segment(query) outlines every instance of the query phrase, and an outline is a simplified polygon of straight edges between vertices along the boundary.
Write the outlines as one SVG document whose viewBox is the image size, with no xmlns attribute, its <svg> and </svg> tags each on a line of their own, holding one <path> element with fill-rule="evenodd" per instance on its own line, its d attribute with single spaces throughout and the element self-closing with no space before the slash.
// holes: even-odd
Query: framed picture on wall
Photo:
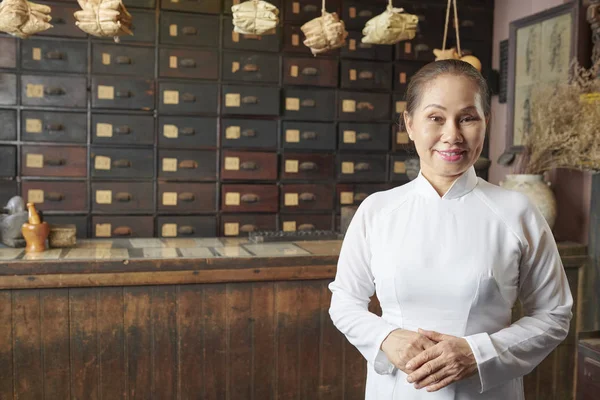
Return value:
<svg viewBox="0 0 600 400">
<path fill-rule="evenodd" d="M 531 122 L 530 107 L 532 89 L 537 85 L 544 84 L 550 84 L 568 79 L 568 74 L 571 61 L 574 57 L 585 64 L 583 54 L 589 52 L 580 47 L 581 41 L 588 42 L 581 27 L 588 24 L 582 24 L 580 20 L 582 16 L 579 1 L 573 1 L 515 21 L 510 23 L 509 42 L 509 61 L 507 97 L 507 147 L 512 153 L 522 150 L 523 139 Z"/>
</svg>

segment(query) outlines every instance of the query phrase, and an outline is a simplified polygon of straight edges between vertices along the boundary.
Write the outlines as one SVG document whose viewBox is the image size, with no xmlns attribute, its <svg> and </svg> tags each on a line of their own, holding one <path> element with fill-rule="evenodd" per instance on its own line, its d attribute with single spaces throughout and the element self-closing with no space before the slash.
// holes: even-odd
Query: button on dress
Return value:
<svg viewBox="0 0 600 400">
<path fill-rule="evenodd" d="M 332 293 L 330 315 L 335 325 L 367 360 L 366 400 L 518 400 L 524 398 L 522 376 L 534 369 L 567 335 L 571 317 L 572 297 L 552 232 L 537 208 L 523 194 L 501 188 L 477 177 L 473 166 L 455 181 L 442 198 L 422 174 L 405 185 L 371 195 L 360 205 L 348 228 L 340 253 L 336 278 L 329 286 Z M 406 381 L 406 374 L 392 365 L 379 347 L 389 333 L 399 328 L 415 331 L 419 328 L 465 338 L 473 351 L 479 373 L 435 392 L 415 388 Z M 367 310 L 369 299 L 375 292 L 383 312 L 381 318 Z M 511 324 L 511 309 L 518 297 L 526 316 Z"/>
</svg>

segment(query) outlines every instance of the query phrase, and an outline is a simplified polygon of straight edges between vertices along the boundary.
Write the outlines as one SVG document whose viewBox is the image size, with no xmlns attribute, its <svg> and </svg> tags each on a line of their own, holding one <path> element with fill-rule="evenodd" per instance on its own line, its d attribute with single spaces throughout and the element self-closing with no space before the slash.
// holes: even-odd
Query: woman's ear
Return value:
<svg viewBox="0 0 600 400">
<path fill-rule="evenodd" d="M 408 134 L 410 139 L 412 140 L 412 122 L 413 124 L 412 118 L 408 112 L 406 111 L 403 112 L 404 125 L 405 129 Z"/>
</svg>

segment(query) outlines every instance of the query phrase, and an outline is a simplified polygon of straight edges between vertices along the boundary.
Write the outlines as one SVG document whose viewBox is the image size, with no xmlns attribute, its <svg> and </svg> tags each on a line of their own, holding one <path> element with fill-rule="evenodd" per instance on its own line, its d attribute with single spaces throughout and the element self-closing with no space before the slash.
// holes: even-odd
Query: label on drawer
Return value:
<svg viewBox="0 0 600 400">
<path fill-rule="evenodd" d="M 177 224 L 169 223 L 165 224 L 163 224 L 161 230 L 161 236 L 166 237 L 176 237 L 177 235 Z"/>
<path fill-rule="evenodd" d="M 240 67 L 240 63 L 236 61 L 233 61 L 232 64 L 232 73 L 237 73 L 235 72 L 239 71 Z"/>
<path fill-rule="evenodd" d="M 44 201 L 44 192 L 43 190 L 35 189 L 32 189 L 28 190 L 27 198 L 27 202 L 40 204 L 45 202 Z"/>
<path fill-rule="evenodd" d="M 344 174 L 353 174 L 354 172 L 354 163 L 352 162 L 342 162 L 341 167 L 343 175 Z"/>
<path fill-rule="evenodd" d="M 44 85 L 38 84 L 27 84 L 26 87 L 26 97 L 31 98 L 43 98 L 44 96 Z"/>
<path fill-rule="evenodd" d="M 229 222 L 231 223 L 224 223 L 224 232 L 225 236 L 238 236 L 239 234 L 239 223 L 233 223 Z"/>
<path fill-rule="evenodd" d="M 227 93 L 225 97 L 225 106 L 228 107 L 240 107 L 241 103 L 241 97 L 239 93 Z"/>
<path fill-rule="evenodd" d="M 404 46 L 404 50 L 405 54 L 410 54 L 412 51 L 412 44 L 409 42 L 405 42 Z"/>
<path fill-rule="evenodd" d="M 292 45 L 296 47 L 297 46 L 299 46 L 300 40 L 299 35 L 297 34 L 292 34 L 292 38 L 291 36 L 292 41 Z"/>
<path fill-rule="evenodd" d="M 32 51 L 32 59 L 36 61 L 38 61 L 42 59 L 42 55 L 41 48 L 33 48 Z"/>
<path fill-rule="evenodd" d="M 98 99 L 105 100 L 113 100 L 114 98 L 114 87 L 112 86 L 98 85 Z"/>
<path fill-rule="evenodd" d="M 175 206 L 177 205 L 178 195 L 176 192 L 164 192 L 162 196 L 162 204 L 166 206 Z"/>
<path fill-rule="evenodd" d="M 406 84 L 407 80 L 407 76 L 405 72 L 400 72 L 399 75 L 399 80 L 401 84 Z"/>
<path fill-rule="evenodd" d="M 239 170 L 240 166 L 240 162 L 239 157 L 225 157 L 225 167 L 224 165 L 225 170 Z"/>
<path fill-rule="evenodd" d="M 299 69 L 297 65 L 292 65 L 290 68 L 290 76 L 294 77 L 298 77 L 299 71 Z"/>
<path fill-rule="evenodd" d="M 112 124 L 106 123 L 97 123 L 96 126 L 96 136 L 99 137 L 112 137 L 113 135 L 113 128 Z"/>
<path fill-rule="evenodd" d="M 356 18 L 357 13 L 356 12 L 356 7 L 350 7 L 349 10 L 349 17 L 352 18 Z"/>
<path fill-rule="evenodd" d="M 298 98 L 286 98 L 286 105 L 285 103 L 286 110 L 297 111 L 300 109 L 300 99 Z"/>
<path fill-rule="evenodd" d="M 26 167 L 31 168 L 42 168 L 44 164 L 44 156 L 41 154 L 27 154 L 26 159 Z"/>
<path fill-rule="evenodd" d="M 98 237 L 111 237 L 112 228 L 110 223 L 106 223 L 102 224 L 96 224 L 95 229 L 95 236 Z"/>
<path fill-rule="evenodd" d="M 340 203 L 343 204 L 353 204 L 354 202 L 354 193 L 352 192 L 341 192 L 340 195 Z"/>
<path fill-rule="evenodd" d="M 345 130 L 344 132 L 343 130 L 343 142 L 346 143 L 356 143 L 356 131 L 349 130 Z"/>
<path fill-rule="evenodd" d="M 98 204 L 112 204 L 112 190 L 97 190 L 96 193 L 95 197 L 97 205 Z"/>
<path fill-rule="evenodd" d="M 395 104 L 395 109 L 397 114 L 403 113 L 406 109 L 406 101 L 397 101 Z"/>
<path fill-rule="evenodd" d="M 408 144 L 409 142 L 409 137 L 406 131 L 400 131 L 398 133 L 397 131 L 396 142 L 398 144 Z"/>
<path fill-rule="evenodd" d="M 32 119 L 28 118 L 27 117 L 25 126 L 26 125 L 25 129 L 27 133 L 41 133 L 42 131 L 42 121 L 39 119 Z"/>
<path fill-rule="evenodd" d="M 226 139 L 239 139 L 241 135 L 241 127 L 239 126 L 230 126 L 226 128 Z"/>
<path fill-rule="evenodd" d="M 171 24 L 169 27 L 169 35 L 173 37 L 179 36 L 178 35 L 178 26 L 175 24 Z"/>
<path fill-rule="evenodd" d="M 352 81 L 356 81 L 357 79 L 357 73 L 356 69 L 350 69 L 349 72 L 349 79 Z"/>
<path fill-rule="evenodd" d="M 285 163 L 285 172 L 288 173 L 297 173 L 299 164 L 298 160 L 286 160 Z"/>
<path fill-rule="evenodd" d="M 174 125 L 169 124 L 165 124 L 163 127 L 163 135 L 167 138 L 172 138 L 170 139 L 178 138 L 178 127 Z"/>
<path fill-rule="evenodd" d="M 283 230 L 288 232 L 295 231 L 297 230 L 296 225 L 296 221 L 284 221 L 283 224 Z"/>
<path fill-rule="evenodd" d="M 178 67 L 178 60 L 177 56 L 170 56 L 169 59 L 169 68 L 173 69 L 177 69 Z"/>
<path fill-rule="evenodd" d="M 298 1 L 294 1 L 292 7 L 293 5 L 293 11 L 292 9 L 293 14 L 299 14 L 300 12 L 300 3 Z"/>
<path fill-rule="evenodd" d="M 163 103 L 166 104 L 179 104 L 179 93 L 178 91 L 170 90 L 165 90 L 163 93 Z"/>
<path fill-rule="evenodd" d="M 356 101 L 354 100 L 350 100 L 346 99 L 342 101 L 342 111 L 348 113 L 354 113 L 356 110 Z"/>
<path fill-rule="evenodd" d="M 232 41 L 236 43 L 238 43 L 240 39 L 239 37 L 239 33 L 234 31 L 232 31 Z"/>
<path fill-rule="evenodd" d="M 284 205 L 287 206 L 298 206 L 298 193 L 285 193 L 284 198 Z"/>
<path fill-rule="evenodd" d="M 97 170 L 110 170 L 111 168 L 111 158 L 106 156 L 96 156 L 94 162 L 94 168 Z"/>
<path fill-rule="evenodd" d="M 111 55 L 108 53 L 102 53 L 102 64 L 105 65 L 110 65 L 111 63 Z"/>
<path fill-rule="evenodd" d="M 164 158 L 162 161 L 162 170 L 165 172 L 176 172 L 177 170 L 177 159 L 175 158 Z"/>
<path fill-rule="evenodd" d="M 395 161 L 394 164 L 394 173 L 397 174 L 405 174 L 406 172 L 406 167 L 405 162 L 399 161 Z"/>
<path fill-rule="evenodd" d="M 298 143 L 300 140 L 300 132 L 299 130 L 295 130 L 289 129 L 290 130 L 286 130 L 286 134 L 285 138 L 286 142 L 291 143 Z"/>
<path fill-rule="evenodd" d="M 349 42 L 349 49 L 352 51 L 356 50 L 356 40 L 354 39 L 350 39 Z"/>
<path fill-rule="evenodd" d="M 225 196 L 225 204 L 231 206 L 239 206 L 240 204 L 240 193 L 234 192 L 227 192 Z"/>
</svg>

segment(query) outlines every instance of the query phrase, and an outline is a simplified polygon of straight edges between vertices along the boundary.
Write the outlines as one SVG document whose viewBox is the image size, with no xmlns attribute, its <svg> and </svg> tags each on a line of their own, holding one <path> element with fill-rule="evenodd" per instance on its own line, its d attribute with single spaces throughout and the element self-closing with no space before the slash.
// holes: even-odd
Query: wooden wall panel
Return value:
<svg viewBox="0 0 600 400">
<path fill-rule="evenodd" d="M 276 355 L 275 351 L 276 347 L 275 337 L 276 333 L 275 316 L 275 289 L 276 283 L 269 282 L 253 284 L 252 291 L 252 305 L 253 335 L 252 339 L 254 367 L 253 382 L 253 390 L 252 394 L 254 399 L 259 399 L 272 400 L 276 398 L 275 393 L 275 385 L 277 377 L 276 362 Z"/>
<path fill-rule="evenodd" d="M 97 320 L 98 338 L 99 391 L 100 399 L 127 399 L 126 383 L 127 379 L 125 355 L 124 318 L 124 309 L 123 288 L 116 287 L 114 288 L 100 288 L 98 295 Z"/>
<path fill-rule="evenodd" d="M 70 363 L 69 300 L 69 289 L 48 289 L 40 292 L 41 318 L 41 331 L 43 354 L 44 393 L 47 398 L 54 398 L 67 400 L 71 398 Z"/>
<path fill-rule="evenodd" d="M 177 387 L 181 400 L 188 400 L 200 398 L 204 398 L 204 387 L 205 380 L 204 371 L 205 367 L 204 340 L 204 304 L 203 299 L 204 291 L 202 286 L 194 285 L 186 285 L 178 288 L 177 305 L 177 323 L 179 363 L 178 383 Z"/>
<path fill-rule="evenodd" d="M 226 395 L 227 383 L 226 379 L 227 371 L 227 332 L 226 319 L 227 315 L 226 304 L 226 284 L 219 284 L 217 285 L 207 285 L 204 289 L 203 304 L 204 308 L 202 313 L 205 319 L 205 327 L 204 346 L 203 350 L 205 355 L 204 363 L 205 399 L 212 400 L 225 399 Z"/>
<path fill-rule="evenodd" d="M 0 369 L 0 394 L 13 394 L 13 341 L 12 330 L 13 326 L 12 319 L 13 315 L 12 308 L 12 291 L 0 291 L 0 365 L 2 366 Z"/>
<path fill-rule="evenodd" d="M 41 340 L 39 290 L 25 290 L 13 292 L 13 342 L 14 376 L 15 387 L 14 392 L 15 399 L 24 400 L 37 400 L 43 398 L 43 370 Z"/>
<path fill-rule="evenodd" d="M 177 319 L 177 288 L 174 286 L 156 286 L 152 288 L 152 311 L 151 315 L 152 321 L 152 398 L 157 399 L 166 399 L 171 398 L 177 391 L 179 357 L 178 350 Z"/>
<path fill-rule="evenodd" d="M 151 288 L 147 287 L 134 287 L 125 289 L 124 300 L 124 321 L 126 366 L 128 398 L 132 400 L 142 400 L 151 399 L 152 395 L 152 345 L 151 296 Z"/>
<path fill-rule="evenodd" d="M 71 391 L 73 399 L 88 399 L 92 400 L 99 399 L 98 390 L 98 365 L 97 350 L 98 348 L 96 319 L 97 303 L 96 299 L 97 289 L 71 289 L 69 294 L 70 328 L 71 368 Z"/>
</svg>

